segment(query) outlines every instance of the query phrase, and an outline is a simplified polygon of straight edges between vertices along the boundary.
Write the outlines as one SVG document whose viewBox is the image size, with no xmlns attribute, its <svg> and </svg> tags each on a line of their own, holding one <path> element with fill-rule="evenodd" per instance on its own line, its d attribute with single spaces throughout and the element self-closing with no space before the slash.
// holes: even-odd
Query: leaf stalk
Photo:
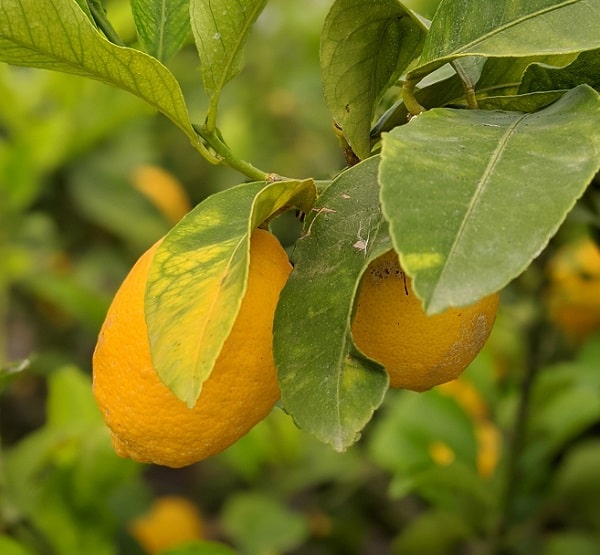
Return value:
<svg viewBox="0 0 600 555">
<path fill-rule="evenodd" d="M 409 113 L 413 116 L 417 116 L 426 110 L 418 101 L 415 96 L 415 88 L 420 79 L 406 79 L 403 84 L 402 89 L 402 98 L 405 106 Z"/>
<path fill-rule="evenodd" d="M 101 0 L 88 0 L 88 5 L 94 21 L 100 30 L 101 30 L 108 40 L 118 46 L 126 46 L 110 22 L 107 17 L 106 12 Z"/>
<path fill-rule="evenodd" d="M 468 74 L 464 70 L 460 63 L 456 60 L 452 60 L 451 64 L 453 68 L 456 72 L 462 82 L 465 93 L 465 96 L 469 109 L 479 109 L 478 103 L 475 92 L 475 85 Z"/>
<path fill-rule="evenodd" d="M 251 179 L 257 181 L 266 181 L 271 182 L 280 180 L 279 176 L 266 172 L 257 168 L 247 161 L 237 158 L 232 152 L 223 139 L 218 129 L 214 128 L 210 129 L 206 123 L 204 126 L 193 125 L 194 129 L 205 142 L 209 149 L 213 151 L 214 155 L 209 153 L 214 162 L 212 163 L 225 164 Z M 208 151 L 205 146 L 203 149 Z"/>
</svg>

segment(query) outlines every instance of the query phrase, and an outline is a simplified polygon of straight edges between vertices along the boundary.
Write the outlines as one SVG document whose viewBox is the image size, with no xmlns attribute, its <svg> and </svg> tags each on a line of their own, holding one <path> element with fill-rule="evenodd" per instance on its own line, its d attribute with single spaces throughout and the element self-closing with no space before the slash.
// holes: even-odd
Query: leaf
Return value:
<svg viewBox="0 0 600 555">
<path fill-rule="evenodd" d="M 556 67 L 552 65 L 540 64 L 534 64 L 529 67 L 524 76 L 519 88 L 519 92 L 523 93 L 541 91 L 570 89 L 581 84 L 587 84 L 596 90 L 600 92 L 600 49 L 595 51 L 583 52 L 570 64 L 565 67 Z"/>
<path fill-rule="evenodd" d="M 486 97 L 479 101 L 479 108 L 486 110 L 498 110 L 528 112 L 534 112 L 544 108 L 560 98 L 566 91 L 543 91 L 518 95 L 500 96 L 494 96 Z"/>
<path fill-rule="evenodd" d="M 191 125 L 181 89 L 173 74 L 156 59 L 135 49 L 116 46 L 104 38 L 92 24 L 76 3 L 71 0 L 0 0 L 0 61 L 21 65 L 65 72 L 95 79 L 127 91 L 141 98 L 172 120 L 188 137 L 198 149 L 198 137 Z"/>
<path fill-rule="evenodd" d="M 245 291 L 249 260 L 250 233 L 259 225 L 282 208 L 295 205 L 307 210 L 314 199 L 314 183 L 309 180 L 277 182 L 270 184 L 259 182 L 244 184 L 210 196 L 185 216 L 167 235 L 155 254 L 149 274 L 146 289 L 146 316 L 153 363 L 161 379 L 177 397 L 192 407 L 200 394 L 203 382 L 208 378 L 221 349 L 233 326 Z"/>
<path fill-rule="evenodd" d="M 88 0 L 75 0 L 75 1 L 90 20 L 94 25 L 95 27 L 95 23 L 88 2 Z"/>
<path fill-rule="evenodd" d="M 449 307 L 467 305 L 501 288 L 521 273 L 546 245 L 600 167 L 600 98 L 591 88 L 582 85 L 564 95 L 561 99 L 542 111 L 531 114 L 471 110 L 433 109 L 384 136 L 380 170 L 381 198 L 384 215 L 389 222 L 393 242 L 406 272 L 414 279 L 413 286 L 430 314 Z"/>
<path fill-rule="evenodd" d="M 190 9 L 192 29 L 202 66 L 203 83 L 209 97 L 218 97 L 225 84 L 241 71 L 242 63 L 242 51 L 253 24 L 263 9 L 267 0 L 190 0 Z"/>
<path fill-rule="evenodd" d="M 520 93 L 531 92 L 521 86 L 522 81 L 529 68 L 538 66 L 558 68 L 566 66 L 578 58 L 575 53 L 555 56 L 545 56 L 514 58 L 491 58 L 486 60 L 481 77 L 477 84 L 477 90 L 478 98 L 514 95 Z"/>
<path fill-rule="evenodd" d="M 408 13 L 397 0 L 386 0 L 366 4 L 364 0 L 336 0 L 326 18 L 321 37 L 320 59 L 325 100 L 337 123 L 341 126 L 350 145 L 359 158 L 367 158 L 370 153 L 369 133 L 376 105 L 381 96 L 419 53 L 425 36 L 425 31 Z"/>
<path fill-rule="evenodd" d="M 432 22 L 418 65 L 409 72 L 409 78 L 416 79 L 451 60 L 462 56 L 475 55 L 490 57 L 517 57 L 563 54 L 595 49 L 600 46 L 600 0 L 525 0 L 509 2 L 482 2 L 478 0 L 444 0 L 440 5 Z"/>
<path fill-rule="evenodd" d="M 190 30 L 189 0 L 131 0 L 131 7 L 139 38 L 147 53 L 162 61 L 167 60 L 177 53 L 185 41 Z"/>
<path fill-rule="evenodd" d="M 473 80 L 476 81 L 474 87 L 479 107 L 483 109 L 502 109 L 524 111 L 534 111 L 546 106 L 564 94 L 564 90 L 529 96 L 522 95 L 514 99 L 519 91 L 523 93 L 527 92 L 520 84 L 527 69 L 539 65 L 548 66 L 553 68 L 564 67 L 577 58 L 576 53 L 559 56 L 542 56 L 522 58 L 493 58 L 471 57 L 462 58 L 461 62 L 468 60 L 474 67 Z M 419 103 L 427 109 L 449 105 L 466 107 L 464 84 L 449 63 L 439 68 L 421 80 L 415 89 L 415 97 Z M 372 131 L 372 136 L 379 136 L 382 132 L 391 130 L 395 126 L 406 124 L 409 114 L 401 99 L 381 117 Z M 483 60 L 483 67 L 479 67 Z M 582 82 L 571 85 L 575 86 Z"/>
<path fill-rule="evenodd" d="M 176 547 L 168 548 L 165 550 L 161 551 L 161 555 L 237 555 L 237 552 L 232 549 L 228 546 L 224 544 L 210 541 L 192 541 Z"/>
<path fill-rule="evenodd" d="M 223 528 L 228 537 L 232 539 L 242 553 L 266 554 L 288 553 L 294 550 L 304 543 L 309 533 L 308 516 L 292 510 L 281 500 L 259 491 L 239 492 L 229 497 L 223 509 L 221 520 Z"/>
<path fill-rule="evenodd" d="M 380 368 L 357 353 L 350 338 L 349 325 L 358 282 L 370 259 L 391 248 L 380 212 L 376 177 L 379 158 L 374 156 L 339 175 L 322 194 L 310 214 L 304 237 L 298 240 L 293 255 L 294 269 L 281 295 L 274 322 L 274 353 L 279 375 L 283 406 L 299 427 L 341 451 L 357 440 L 360 432 L 381 402 L 387 387 L 387 376 Z"/>
</svg>

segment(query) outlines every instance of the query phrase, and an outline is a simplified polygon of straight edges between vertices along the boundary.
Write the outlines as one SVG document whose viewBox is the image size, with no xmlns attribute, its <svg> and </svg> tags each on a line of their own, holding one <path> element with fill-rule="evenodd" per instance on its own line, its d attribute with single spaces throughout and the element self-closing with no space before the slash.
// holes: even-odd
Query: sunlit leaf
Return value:
<svg viewBox="0 0 600 555">
<path fill-rule="evenodd" d="M 191 25 L 202 66 L 202 75 L 205 88 L 210 97 L 218 96 L 224 85 L 241 70 L 243 49 L 253 24 L 263 9 L 267 0 L 190 0 Z"/>
<path fill-rule="evenodd" d="M 245 291 L 248 270 L 250 236 L 253 229 L 281 209 L 293 205 L 308 209 L 314 198 L 314 184 L 310 181 L 288 181 L 269 184 L 258 182 L 241 185 L 210 196 L 184 217 L 168 234 L 155 254 L 149 274 L 146 292 L 146 317 L 154 366 L 163 382 L 169 386 L 177 397 L 193 406 L 201 391 L 203 383 L 210 373 L 235 320 Z"/>
<path fill-rule="evenodd" d="M 478 0 L 445 0 L 440 6 L 432 22 L 418 66 L 411 71 L 409 75 L 413 79 L 426 74 L 454 58 L 471 55 L 494 57 L 517 57 L 573 53 L 598 48 L 600 44 L 600 0 L 524 0 L 512 2 L 482 2 Z"/>
<path fill-rule="evenodd" d="M 194 145 L 198 143 L 198 137 L 191 125 L 181 89 L 173 74 L 156 59 L 135 49 L 117 46 L 108 41 L 92 24 L 76 3 L 71 0 L 0 0 L 0 61 L 18 65 L 35 67 L 65 72 L 96 79 L 125 90 L 141 98 L 173 121 L 190 139 Z"/>
<path fill-rule="evenodd" d="M 598 170 L 600 163 L 600 96 L 587 86 L 581 86 L 564 95 L 561 99 L 544 110 L 531 114 L 489 111 L 436 109 L 427 112 L 384 136 L 380 174 L 382 205 L 396 249 L 400 252 L 403 267 L 414 279 L 413 286 L 430 313 L 438 312 L 448 307 L 465 305 L 501 288 L 522 272 L 541 251 Z"/>
<path fill-rule="evenodd" d="M 336 121 L 342 128 L 349 144 L 360 158 L 368 158 L 370 151 L 369 131 L 377 102 L 385 91 L 419 53 L 425 36 L 425 31 L 409 14 L 397 0 L 385 0 L 373 3 L 362 0 L 336 0 L 326 19 L 322 33 L 320 57 L 325 100 Z"/>
<path fill-rule="evenodd" d="M 350 337 L 349 326 L 357 284 L 370 259 L 391 248 L 379 206 L 377 180 L 378 158 L 370 158 L 343 173 L 323 192 L 307 219 L 305 234 L 297 243 L 293 256 L 294 269 L 281 295 L 274 323 L 274 352 L 279 375 L 283 406 L 292 416 L 299 427 L 341 451 L 358 439 L 360 432 L 381 402 L 387 386 L 387 375 L 379 368 L 362 357 L 355 351 Z"/>
<path fill-rule="evenodd" d="M 179 50 L 185 41 L 190 31 L 189 14 L 189 0 L 131 0 L 131 5 L 138 35 L 147 53 L 162 61 L 167 60 Z"/>
<path fill-rule="evenodd" d="M 76 2 L 92 22 L 93 22 L 93 18 L 91 12 L 90 7 L 88 3 L 88 0 L 75 0 Z"/>
</svg>

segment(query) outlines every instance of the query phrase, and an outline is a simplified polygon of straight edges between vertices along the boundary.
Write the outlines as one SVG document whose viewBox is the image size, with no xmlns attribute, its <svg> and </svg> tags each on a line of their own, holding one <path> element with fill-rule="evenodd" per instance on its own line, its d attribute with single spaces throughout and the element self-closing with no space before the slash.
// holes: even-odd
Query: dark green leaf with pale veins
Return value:
<svg viewBox="0 0 600 555">
<path fill-rule="evenodd" d="M 361 275 L 371 259 L 391 248 L 379 206 L 377 180 L 378 158 L 370 158 L 343 173 L 325 190 L 308 216 L 304 236 L 298 240 L 292 258 L 294 269 L 282 293 L 275 317 L 274 332 L 274 351 L 279 377 L 283 405 L 300 427 L 341 452 L 359 438 L 360 432 L 381 402 L 387 387 L 387 373 L 357 353 L 350 337 L 349 327 L 355 293 Z"/>
<path fill-rule="evenodd" d="M 361 0 L 337 0 L 333 5 L 326 19 L 322 33 L 320 57 L 325 100 L 337 124 L 342 128 L 347 141 L 360 159 L 370 155 L 370 140 L 369 133 L 377 102 L 385 91 L 419 53 L 425 36 L 425 31 L 402 6 L 397 0 L 380 0 L 376 2 Z"/>
</svg>

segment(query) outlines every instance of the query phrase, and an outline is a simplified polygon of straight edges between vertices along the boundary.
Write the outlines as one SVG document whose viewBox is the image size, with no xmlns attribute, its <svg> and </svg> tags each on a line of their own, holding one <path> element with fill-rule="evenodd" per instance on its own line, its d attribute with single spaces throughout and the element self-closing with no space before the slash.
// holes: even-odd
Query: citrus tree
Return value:
<svg viewBox="0 0 600 555">
<path fill-rule="evenodd" d="M 593 181 L 600 167 L 600 2 L 596 0 L 555 0 L 484 2 L 480 0 L 405 1 L 332 0 L 321 31 L 320 62 L 323 94 L 347 165 L 327 180 L 264 169 L 240 157 L 220 128 L 223 92 L 233 79 L 243 80 L 245 44 L 267 0 L 130 0 L 138 40 L 128 44 L 118 35 L 99 0 L 0 0 L 0 61 L 68 73 L 101 81 L 135 95 L 169 120 L 188 139 L 201 162 L 237 170 L 241 182 L 206 198 L 175 223 L 153 250 L 136 288 L 138 309 L 132 317 L 134 292 L 118 295 L 108 318 L 118 330 L 100 341 L 95 366 L 115 367 L 125 357 L 134 363 L 145 346 L 153 377 L 177 403 L 173 410 L 155 394 L 135 398 L 161 421 L 177 424 L 178 413 L 209 408 L 201 423 L 213 418 L 227 425 L 226 391 L 242 384 L 240 414 L 257 409 L 251 425 L 261 420 L 280 395 L 265 394 L 265 408 L 249 393 L 252 379 L 265 386 L 264 372 L 242 380 L 234 371 L 207 403 L 202 400 L 220 375 L 221 359 L 229 357 L 235 370 L 257 351 L 231 339 L 234 333 L 267 324 L 269 350 L 283 407 L 300 429 L 341 452 L 357 441 L 394 383 L 389 362 L 372 346 L 386 333 L 378 327 L 394 297 L 413 294 L 427 323 L 474 305 L 487 315 L 480 342 L 461 347 L 456 372 L 412 389 L 426 389 L 457 376 L 479 351 L 493 323 L 498 293 L 522 274 L 544 251 L 569 214 L 580 211 L 592 227 L 600 225 L 599 200 Z M 279 280 L 268 274 L 250 304 L 254 239 L 285 213 L 303 224 L 289 252 L 293 269 L 279 295 Z M 192 35 L 201 68 L 197 85 L 208 98 L 206 113 L 196 115 L 169 65 Z M 355 320 L 369 274 L 390 255 L 397 286 L 359 325 Z M 399 358 L 436 359 L 436 350 L 457 326 L 444 319 L 433 336 L 402 348 Z M 128 438 L 119 438 L 118 424 L 112 426 L 120 453 L 180 467 L 215 451 L 210 449 L 188 459 L 158 459 Z M 98 398 L 108 415 L 104 397 L 127 408 L 128 400 L 111 394 L 111 386 L 126 389 L 132 384 L 110 375 Z M 237 426 L 229 444 L 248 431 Z M 142 333 L 130 343 L 128 325 Z M 276 308 L 269 296 L 279 296 Z M 433 413 L 445 404 L 428 407 Z"/>
</svg>

